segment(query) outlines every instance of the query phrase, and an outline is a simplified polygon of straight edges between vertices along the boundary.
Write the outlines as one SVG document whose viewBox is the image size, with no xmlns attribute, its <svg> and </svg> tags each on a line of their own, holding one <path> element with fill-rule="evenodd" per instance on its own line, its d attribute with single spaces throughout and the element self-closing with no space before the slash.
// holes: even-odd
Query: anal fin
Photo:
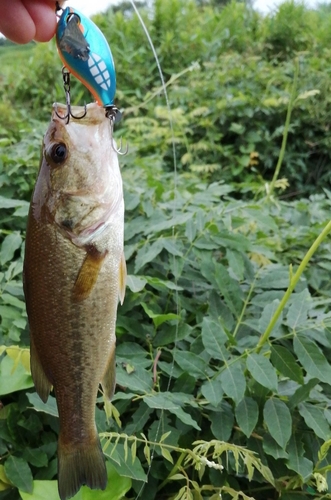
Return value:
<svg viewBox="0 0 331 500">
<path fill-rule="evenodd" d="M 116 381 L 116 371 L 115 348 L 115 344 L 108 360 L 107 366 L 102 379 L 101 383 L 105 397 L 109 400 L 111 400 L 115 391 Z"/>
<path fill-rule="evenodd" d="M 79 272 L 75 283 L 72 292 L 73 301 L 77 302 L 81 301 L 87 298 L 90 294 L 96 283 L 101 267 L 106 256 L 107 252 L 101 252 L 96 249 L 93 245 L 89 245 L 86 247 L 87 253 Z"/>
<path fill-rule="evenodd" d="M 50 392 L 52 387 L 52 385 L 49 381 L 43 369 L 35 346 L 32 335 L 30 335 L 30 352 L 31 368 L 31 372 L 36 391 L 43 402 L 46 403 Z"/>
</svg>

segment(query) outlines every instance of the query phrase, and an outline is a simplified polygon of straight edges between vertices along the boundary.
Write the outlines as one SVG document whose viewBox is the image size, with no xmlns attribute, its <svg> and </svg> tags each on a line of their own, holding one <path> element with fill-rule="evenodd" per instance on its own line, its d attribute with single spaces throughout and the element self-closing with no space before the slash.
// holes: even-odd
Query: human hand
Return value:
<svg viewBox="0 0 331 500">
<path fill-rule="evenodd" d="M 55 0 L 0 0 L 0 32 L 8 38 L 17 43 L 23 44 L 33 40 L 44 42 L 49 41 L 55 33 L 56 27 Z"/>
</svg>

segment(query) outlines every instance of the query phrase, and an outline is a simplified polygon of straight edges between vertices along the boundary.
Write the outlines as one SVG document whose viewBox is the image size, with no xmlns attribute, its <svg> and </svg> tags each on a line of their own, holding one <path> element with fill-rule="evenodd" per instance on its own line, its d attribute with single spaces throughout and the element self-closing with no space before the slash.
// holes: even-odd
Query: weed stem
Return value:
<svg viewBox="0 0 331 500">
<path fill-rule="evenodd" d="M 272 318 L 271 319 L 264 333 L 260 339 L 257 345 L 256 352 L 259 353 L 264 345 L 268 340 L 273 329 L 280 315 L 288 301 L 303 272 L 307 266 L 311 258 L 325 238 L 331 231 L 331 219 L 316 239 L 308 251 L 303 259 L 294 275 L 293 276 L 290 269 L 290 282 L 288 287 Z"/>
</svg>

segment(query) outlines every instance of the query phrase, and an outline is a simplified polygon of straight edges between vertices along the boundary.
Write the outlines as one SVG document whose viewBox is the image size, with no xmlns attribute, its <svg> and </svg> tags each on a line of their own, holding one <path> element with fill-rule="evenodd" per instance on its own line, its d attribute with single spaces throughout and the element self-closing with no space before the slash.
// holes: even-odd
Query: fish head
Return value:
<svg viewBox="0 0 331 500">
<path fill-rule="evenodd" d="M 72 107 L 72 112 L 77 118 L 70 118 L 69 124 L 64 118 L 67 111 L 66 106 L 58 104 L 53 110 L 52 119 L 44 138 L 40 170 L 32 201 L 33 214 L 35 218 L 48 223 L 56 224 L 62 233 L 78 246 L 85 246 L 97 232 L 101 230 L 115 218 L 123 213 L 124 208 L 121 176 L 117 156 L 111 145 L 111 128 L 103 108 L 94 103 L 87 105 L 86 116 L 79 118 L 84 112 L 84 107 Z"/>
</svg>

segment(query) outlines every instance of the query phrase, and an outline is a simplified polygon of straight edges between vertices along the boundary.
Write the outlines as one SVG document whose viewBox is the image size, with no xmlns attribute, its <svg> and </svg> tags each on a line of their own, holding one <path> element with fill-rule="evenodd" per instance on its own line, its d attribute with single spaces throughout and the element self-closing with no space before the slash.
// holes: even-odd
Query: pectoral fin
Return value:
<svg viewBox="0 0 331 500">
<path fill-rule="evenodd" d="M 42 367 L 33 339 L 32 334 L 30 337 L 30 350 L 31 372 L 36 391 L 43 402 L 46 403 L 52 386 L 47 377 Z"/>
<path fill-rule="evenodd" d="M 72 292 L 73 301 L 77 302 L 81 301 L 87 298 L 90 294 L 92 290 L 96 283 L 101 267 L 106 256 L 107 252 L 99 252 L 93 245 L 89 245 L 86 249 L 87 253 L 78 275 Z"/>
<path fill-rule="evenodd" d="M 127 271 L 125 257 L 123 252 L 121 259 L 119 273 L 119 299 L 122 306 L 124 300 L 125 294 L 126 285 Z"/>
<path fill-rule="evenodd" d="M 115 350 L 115 344 L 108 361 L 108 362 L 101 384 L 106 398 L 110 400 L 112 399 L 115 390 L 116 380 L 116 371 Z"/>
</svg>

